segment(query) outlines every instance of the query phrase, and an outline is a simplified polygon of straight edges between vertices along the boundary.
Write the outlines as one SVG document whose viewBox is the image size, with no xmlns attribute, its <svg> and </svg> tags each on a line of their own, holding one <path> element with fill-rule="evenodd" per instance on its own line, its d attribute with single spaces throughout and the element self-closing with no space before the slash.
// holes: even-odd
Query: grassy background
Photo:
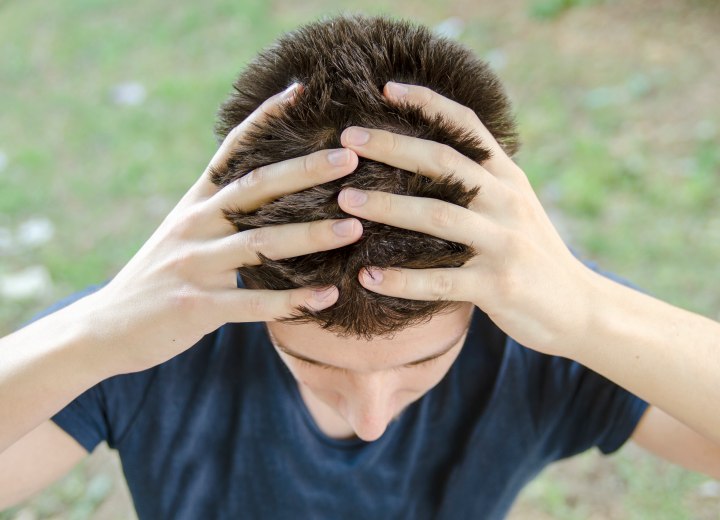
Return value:
<svg viewBox="0 0 720 520">
<path fill-rule="evenodd" d="M 244 63 L 282 32 L 317 17 L 347 10 L 408 16 L 432 26 L 453 17 L 465 27 L 459 38 L 494 65 L 514 99 L 524 145 L 519 160 L 567 240 L 579 251 L 664 299 L 720 320 L 720 145 L 720 106 L 716 92 L 720 79 L 720 7 L 716 1 L 651 1 L 511 0 L 503 2 L 398 0 L 388 7 L 381 1 L 205 1 L 201 3 L 154 0 L 121 3 L 104 0 L 47 1 L 0 1 L 0 238 L 17 236 L 28 219 L 47 219 L 54 227 L 53 239 L 39 246 L 0 248 L 0 279 L 34 265 L 48 270 L 52 288 L 33 298 L 1 300 L 0 335 L 11 331 L 32 314 L 60 296 L 111 276 L 128 260 L 202 170 L 216 147 L 212 132 L 215 111 Z M 629 447 L 610 459 L 591 453 L 551 467 L 524 492 L 512 515 L 517 518 L 719 518 L 720 497 L 705 477 L 680 470 Z M 133 518 L 113 456 L 102 450 L 59 483 L 21 507 L 0 514 L 0 518 Z M 113 89 L 124 82 L 138 82 L 147 91 L 145 101 L 134 107 L 113 102 Z"/>
</svg>

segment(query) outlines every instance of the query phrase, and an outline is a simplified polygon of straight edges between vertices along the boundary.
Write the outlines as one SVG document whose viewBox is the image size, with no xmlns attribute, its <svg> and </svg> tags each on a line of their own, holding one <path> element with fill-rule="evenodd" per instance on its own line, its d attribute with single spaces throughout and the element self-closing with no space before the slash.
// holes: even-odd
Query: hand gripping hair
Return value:
<svg viewBox="0 0 720 520">
<path fill-rule="evenodd" d="M 475 136 L 468 134 L 440 117 L 426 117 L 419 106 L 389 102 L 383 95 L 383 86 L 389 81 L 425 86 L 473 110 L 508 154 L 514 154 L 519 146 L 510 104 L 499 79 L 484 62 L 461 44 L 432 33 L 428 28 L 382 17 L 351 16 L 334 18 L 312 23 L 287 34 L 257 56 L 234 82 L 234 92 L 220 108 L 216 132 L 220 139 L 271 96 L 297 81 L 304 86 L 292 105 L 253 128 L 248 137 L 235 151 L 223 171 L 213 171 L 213 181 L 222 187 L 258 167 L 325 149 L 340 147 L 340 133 L 350 125 L 370 127 L 447 144 L 474 161 L 483 162 L 491 154 Z M 466 246 L 419 233 L 364 220 L 362 239 L 342 248 L 281 260 L 262 259 L 262 265 L 239 267 L 239 272 L 247 288 L 288 289 L 303 286 L 336 285 L 340 295 L 335 305 L 318 312 L 307 309 L 289 320 L 315 322 L 334 333 L 368 338 L 388 334 L 429 320 L 434 314 L 453 308 L 453 301 L 416 301 L 384 296 L 364 289 L 356 277 L 363 266 L 421 268 L 456 267 L 467 261 L 474 253 Z M 357 170 L 346 177 L 280 198 L 249 214 L 230 210 L 225 215 L 240 230 L 296 222 L 349 217 L 338 207 L 337 196 L 342 188 L 349 187 L 445 200 L 466 207 L 477 193 L 466 190 L 460 182 L 451 178 L 452 172 L 438 181 L 377 162 L 361 158 Z"/>
</svg>

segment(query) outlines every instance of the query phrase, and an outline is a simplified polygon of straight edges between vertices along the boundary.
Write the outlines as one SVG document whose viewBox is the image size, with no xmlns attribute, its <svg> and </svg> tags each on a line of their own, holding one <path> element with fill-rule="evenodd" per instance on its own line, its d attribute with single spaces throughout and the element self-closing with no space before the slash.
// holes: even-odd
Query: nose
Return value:
<svg viewBox="0 0 720 520">
<path fill-rule="evenodd" d="M 390 383 L 384 374 L 371 374 L 358 376 L 355 382 L 352 398 L 347 401 L 348 406 L 346 419 L 359 438 L 368 442 L 376 440 L 382 436 L 393 416 L 392 391 Z"/>
</svg>

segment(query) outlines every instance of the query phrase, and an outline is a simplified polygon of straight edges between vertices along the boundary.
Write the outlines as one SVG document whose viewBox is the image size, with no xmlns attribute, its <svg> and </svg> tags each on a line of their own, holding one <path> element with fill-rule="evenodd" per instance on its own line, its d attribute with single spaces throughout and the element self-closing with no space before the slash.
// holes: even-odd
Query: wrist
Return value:
<svg viewBox="0 0 720 520">
<path fill-rule="evenodd" d="M 586 311 L 582 335 L 576 342 L 573 358 L 587 366 L 594 364 L 598 355 L 608 355 L 608 349 L 612 349 L 618 338 L 631 336 L 636 333 L 629 328 L 635 319 L 635 314 L 633 310 L 633 301 L 640 293 L 587 268 L 585 293 Z"/>
<path fill-rule="evenodd" d="M 592 347 L 592 342 L 600 330 L 613 321 L 608 318 L 608 314 L 614 314 L 613 303 L 610 293 L 613 281 L 604 277 L 577 260 L 575 264 L 566 277 L 568 284 L 566 306 L 557 313 L 561 316 L 550 345 L 555 354 L 578 361 L 583 355 L 585 350 Z"/>
</svg>

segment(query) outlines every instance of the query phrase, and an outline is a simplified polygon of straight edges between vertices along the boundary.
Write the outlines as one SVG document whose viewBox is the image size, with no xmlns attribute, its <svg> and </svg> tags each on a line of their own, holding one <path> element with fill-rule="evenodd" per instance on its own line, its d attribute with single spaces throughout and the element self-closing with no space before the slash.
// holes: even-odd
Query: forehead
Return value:
<svg viewBox="0 0 720 520">
<path fill-rule="evenodd" d="M 428 322 L 399 331 L 390 338 L 380 337 L 369 340 L 352 337 L 342 337 L 327 331 L 313 323 L 290 323 L 268 322 L 267 327 L 273 341 L 302 356 L 325 364 L 357 370 L 371 370 L 410 363 L 434 354 L 451 340 L 460 337 L 468 326 L 473 308 L 472 304 L 463 304 L 454 310 L 433 316 Z"/>
</svg>

